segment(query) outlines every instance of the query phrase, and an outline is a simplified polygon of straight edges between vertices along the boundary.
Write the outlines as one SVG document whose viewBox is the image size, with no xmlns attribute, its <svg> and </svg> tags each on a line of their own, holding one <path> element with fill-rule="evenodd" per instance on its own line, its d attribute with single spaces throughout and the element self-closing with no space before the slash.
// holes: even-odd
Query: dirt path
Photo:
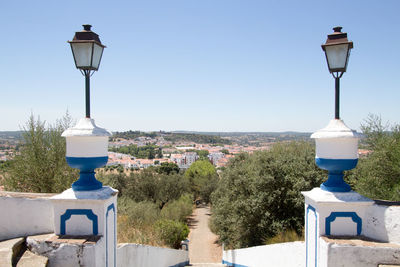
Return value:
<svg viewBox="0 0 400 267">
<path fill-rule="evenodd" d="M 210 217 L 210 208 L 206 206 L 201 205 L 195 209 L 190 225 L 189 244 L 189 253 L 190 263 L 221 263 L 222 259 L 222 248 L 216 242 L 218 237 L 209 230 L 208 224 Z"/>
</svg>

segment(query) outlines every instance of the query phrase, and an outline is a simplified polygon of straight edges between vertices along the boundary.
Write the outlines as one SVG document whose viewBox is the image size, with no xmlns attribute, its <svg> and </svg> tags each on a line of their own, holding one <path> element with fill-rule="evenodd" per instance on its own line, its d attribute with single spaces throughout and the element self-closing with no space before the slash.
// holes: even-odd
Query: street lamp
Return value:
<svg viewBox="0 0 400 267">
<path fill-rule="evenodd" d="M 85 77 L 86 83 L 86 117 L 80 119 L 76 125 L 63 132 L 62 136 L 66 137 L 66 161 L 70 167 L 80 169 L 80 176 L 78 180 L 72 184 L 73 191 L 88 191 L 102 189 L 102 183 L 95 178 L 95 169 L 104 166 L 108 160 L 108 138 L 112 134 L 105 129 L 96 126 L 95 121 L 90 116 L 90 77 L 99 67 L 104 47 L 101 43 L 98 35 L 91 31 L 91 25 L 83 25 L 84 30 L 80 32 L 76 32 L 72 41 L 69 41 L 74 58 L 76 66 Z"/>
<path fill-rule="evenodd" d="M 83 26 L 84 30 L 76 33 L 72 41 L 68 41 L 70 44 L 76 66 L 81 72 L 85 77 L 86 114 L 86 118 L 90 118 L 90 77 L 94 72 L 98 70 L 102 56 L 105 46 L 101 42 L 98 35 L 91 30 L 92 25 L 86 24 L 81 26 Z"/>
<path fill-rule="evenodd" d="M 346 70 L 350 54 L 350 51 L 353 47 L 353 42 L 349 42 L 347 38 L 347 33 L 342 33 L 341 31 L 342 27 L 333 27 L 334 33 L 328 35 L 326 43 L 322 45 L 322 48 L 325 53 L 326 58 L 329 70 L 335 79 L 335 119 L 340 119 L 339 110 L 340 84 L 340 79 Z"/>
<path fill-rule="evenodd" d="M 328 170 L 328 180 L 321 184 L 321 189 L 331 192 L 347 192 L 351 191 L 351 187 L 343 180 L 343 171 L 355 168 L 358 162 L 358 144 L 359 134 L 355 131 L 346 126 L 339 116 L 339 80 L 346 70 L 350 51 L 353 47 L 353 43 L 348 41 L 347 34 L 341 32 L 342 27 L 335 27 L 333 34 L 328 35 L 328 39 L 322 47 L 325 54 L 329 70 L 335 79 L 335 119 L 331 120 L 326 127 L 312 134 L 311 138 L 315 139 L 316 143 L 316 153 L 315 162 L 321 169 Z"/>
</svg>

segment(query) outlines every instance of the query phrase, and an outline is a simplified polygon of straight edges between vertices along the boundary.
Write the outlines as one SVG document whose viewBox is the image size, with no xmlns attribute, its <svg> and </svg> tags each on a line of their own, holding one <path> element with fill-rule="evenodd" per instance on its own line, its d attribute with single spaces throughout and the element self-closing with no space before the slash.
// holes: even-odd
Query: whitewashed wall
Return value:
<svg viewBox="0 0 400 267">
<path fill-rule="evenodd" d="M 229 266 L 233 266 L 259 267 L 268 266 L 291 267 L 305 267 L 305 246 L 304 242 L 296 242 L 292 242 L 253 247 L 241 249 L 223 251 L 223 262 Z"/>
<path fill-rule="evenodd" d="M 137 244 L 119 244 L 117 250 L 117 266 L 120 267 L 130 266 L 153 267 L 155 266 L 160 267 L 169 267 L 173 266 L 176 267 L 185 266 L 189 264 L 189 260 L 188 251 L 182 250 L 178 250 L 166 248 L 155 247 Z"/>
<path fill-rule="evenodd" d="M 45 233 L 49 233 L 54 231 L 53 222 L 53 210 L 51 202 L 48 200 L 53 194 L 45 194 L 23 193 L 10 192 L 0 191 L 0 240 L 10 239 L 12 238 Z"/>
<path fill-rule="evenodd" d="M 350 243 L 337 243 L 327 240 L 324 238 L 320 238 L 320 262 L 319 267 L 340 266 L 363 267 L 376 267 L 380 264 L 386 264 L 390 266 L 398 265 L 400 262 L 400 246 L 396 246 L 392 244 L 385 243 L 369 244 L 357 246 Z"/>
<path fill-rule="evenodd" d="M 367 211 L 365 223 L 364 227 L 364 235 L 370 238 L 384 242 L 400 243 L 400 202 L 395 203 L 380 201 L 379 205 L 375 204 Z"/>
</svg>

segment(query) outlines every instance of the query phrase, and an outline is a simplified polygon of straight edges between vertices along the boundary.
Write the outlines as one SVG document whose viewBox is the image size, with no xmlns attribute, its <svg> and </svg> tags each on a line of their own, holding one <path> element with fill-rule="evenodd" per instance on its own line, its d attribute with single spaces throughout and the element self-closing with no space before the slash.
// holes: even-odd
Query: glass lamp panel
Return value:
<svg viewBox="0 0 400 267">
<path fill-rule="evenodd" d="M 96 69 L 96 71 L 99 67 L 103 51 L 104 48 L 101 46 L 95 43 L 94 44 L 93 59 L 92 63 L 92 67 Z"/>
<path fill-rule="evenodd" d="M 348 52 L 349 52 L 349 44 L 341 44 L 339 45 L 330 45 L 325 47 L 326 56 L 327 56 L 328 65 L 330 70 L 343 69 L 343 70 L 346 68 Z"/>
<path fill-rule="evenodd" d="M 90 68 L 91 66 L 91 60 L 93 43 L 71 43 L 72 51 L 73 49 L 73 54 L 75 59 L 76 67 L 79 68 Z"/>
</svg>

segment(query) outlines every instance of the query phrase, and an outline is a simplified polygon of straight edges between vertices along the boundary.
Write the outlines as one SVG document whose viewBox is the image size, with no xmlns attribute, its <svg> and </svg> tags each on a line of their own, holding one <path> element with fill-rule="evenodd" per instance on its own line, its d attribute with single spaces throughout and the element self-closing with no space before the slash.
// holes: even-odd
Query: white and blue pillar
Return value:
<svg viewBox="0 0 400 267">
<path fill-rule="evenodd" d="M 56 235 L 79 236 L 101 236 L 96 245 L 96 253 L 95 266 L 116 266 L 117 219 L 117 197 L 118 191 L 110 187 L 101 185 L 103 184 L 95 178 L 95 169 L 103 166 L 107 163 L 108 157 L 108 139 L 111 134 L 107 130 L 97 127 L 93 119 L 88 118 L 84 118 L 79 121 L 75 127 L 67 129 L 62 135 L 66 138 L 66 158 L 67 162 L 71 167 L 80 169 L 80 176 L 77 181 L 72 184 L 71 188 L 51 198 L 54 209 L 54 227 Z"/>
<path fill-rule="evenodd" d="M 328 170 L 328 178 L 319 188 L 315 188 L 310 191 L 302 192 L 305 198 L 305 231 L 306 253 L 306 266 L 311 267 L 324 266 L 324 255 L 320 255 L 319 242 L 321 236 L 361 236 L 365 230 L 366 216 L 368 207 L 373 205 L 373 201 L 351 190 L 351 188 L 343 179 L 343 171 L 352 169 L 357 165 L 358 159 L 358 142 L 359 134 L 347 127 L 341 119 L 334 119 L 324 128 L 311 135 L 316 141 L 316 164 L 322 169 Z"/>
</svg>

